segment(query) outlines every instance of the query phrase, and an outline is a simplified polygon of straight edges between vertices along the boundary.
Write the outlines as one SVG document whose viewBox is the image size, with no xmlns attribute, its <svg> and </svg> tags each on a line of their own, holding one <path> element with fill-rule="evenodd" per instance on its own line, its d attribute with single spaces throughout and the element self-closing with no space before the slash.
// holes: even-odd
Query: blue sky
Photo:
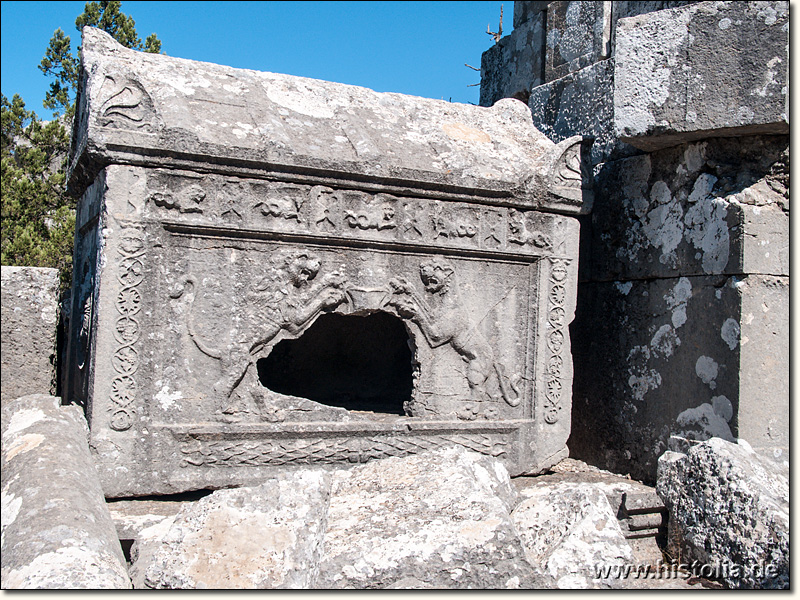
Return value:
<svg viewBox="0 0 800 600">
<path fill-rule="evenodd" d="M 154 31 L 161 40 L 166 55 L 258 70 L 290 74 L 363 86 L 379 91 L 389 91 L 459 102 L 478 103 L 479 87 L 467 87 L 480 81 L 480 74 L 466 67 L 464 63 L 480 68 L 481 54 L 494 43 L 485 30 L 489 23 L 495 32 L 503 4 L 505 34 L 511 31 L 513 1 L 442 2 L 166 2 L 122 0 L 122 11 L 135 19 L 137 32 L 142 39 Z M 50 81 L 37 69 L 53 33 L 60 26 L 77 47 L 80 36 L 73 23 L 84 7 L 83 1 L 40 2 L 3 1 L 0 28 L 2 93 L 10 99 L 16 92 L 43 118 L 50 118 L 50 111 L 41 106 Z"/>
</svg>

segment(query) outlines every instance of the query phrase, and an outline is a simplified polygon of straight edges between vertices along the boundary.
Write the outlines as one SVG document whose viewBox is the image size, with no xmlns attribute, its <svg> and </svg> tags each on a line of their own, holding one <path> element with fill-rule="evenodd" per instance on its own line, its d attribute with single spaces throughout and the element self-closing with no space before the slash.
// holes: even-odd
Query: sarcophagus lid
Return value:
<svg viewBox="0 0 800 600">
<path fill-rule="evenodd" d="M 253 483 L 278 466 L 349 464 L 454 444 L 501 458 L 513 473 L 536 472 L 565 457 L 570 418 L 571 363 L 568 330 L 576 298 L 578 223 L 571 215 L 588 212 L 591 200 L 588 140 L 576 137 L 555 145 L 534 128 L 526 105 L 510 98 L 488 109 L 291 76 L 233 68 L 128 50 L 100 30 L 84 27 L 80 86 L 70 162 L 69 189 L 81 198 L 78 209 L 66 396 L 85 405 L 102 477 L 108 496 L 139 495 Z"/>
</svg>

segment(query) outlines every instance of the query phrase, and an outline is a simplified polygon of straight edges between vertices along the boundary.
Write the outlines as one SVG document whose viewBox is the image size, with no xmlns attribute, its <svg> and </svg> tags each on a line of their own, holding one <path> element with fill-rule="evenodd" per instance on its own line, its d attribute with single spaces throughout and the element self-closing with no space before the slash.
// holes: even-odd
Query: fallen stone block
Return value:
<svg viewBox="0 0 800 600">
<path fill-rule="evenodd" d="M 141 532 L 177 514 L 183 506 L 192 501 L 152 500 L 117 500 L 108 502 L 108 507 L 120 541 L 131 542 L 139 538 Z"/>
<path fill-rule="evenodd" d="M 59 277 L 57 269 L 3 266 L 0 270 L 2 274 L 2 309 L 1 314 L 2 346 L 0 351 L 3 375 L 0 396 L 3 405 L 8 401 L 33 393 L 48 394 L 55 393 L 55 367 L 58 312 L 58 295 Z"/>
<path fill-rule="evenodd" d="M 541 565 L 557 582 L 559 589 L 623 588 L 626 581 L 600 575 L 599 568 L 623 565 L 632 565 L 635 561 L 633 552 L 625 537 L 615 514 L 604 492 L 597 486 L 566 482 L 561 482 L 551 485 L 540 485 L 522 490 L 525 498 L 513 511 L 512 518 L 525 548 L 526 556 L 531 564 Z"/>
<path fill-rule="evenodd" d="M 416 588 L 461 589 L 465 588 L 494 589 L 550 587 L 549 579 L 538 574 L 526 561 L 523 549 L 509 514 L 515 498 L 506 470 L 499 462 L 457 447 L 401 459 L 386 459 L 335 474 L 319 572 L 318 588 L 375 588 L 406 587 L 411 581 Z"/>
<path fill-rule="evenodd" d="M 706 137 L 788 133 L 788 50 L 789 2 L 705 2 L 618 20 L 616 32 L 616 69 L 614 99 L 614 120 L 616 133 L 622 140 L 645 150 L 652 150 Z"/>
<path fill-rule="evenodd" d="M 2 588 L 7 589 L 128 589 L 130 585 L 124 558 L 87 443 L 88 430 L 81 409 L 76 406 L 60 406 L 60 398 L 43 395 L 30 395 L 5 403 L 2 409 Z"/>
<path fill-rule="evenodd" d="M 312 586 L 318 561 L 330 486 L 330 475 L 323 470 L 307 469 L 287 474 L 281 474 L 257 487 L 221 490 L 183 507 L 178 514 L 142 531 L 132 550 L 132 577 L 136 588 L 181 589 L 249 589 L 282 588 L 306 589 Z"/>
<path fill-rule="evenodd" d="M 722 579 L 731 588 L 750 588 L 789 589 L 789 480 L 771 461 L 760 456 L 745 443 L 736 444 L 717 438 L 699 443 L 688 442 L 686 454 L 668 451 L 659 459 L 657 490 L 669 511 L 670 553 L 682 556 L 682 562 L 700 561 L 700 575 Z"/>
<path fill-rule="evenodd" d="M 552 587 L 551 580 L 529 564 L 509 514 L 517 499 L 504 466 L 498 461 L 455 447 L 402 458 L 391 458 L 332 472 L 307 468 L 284 473 L 257 487 L 218 491 L 194 503 L 187 503 L 178 514 L 140 531 L 133 547 L 131 573 L 135 588 L 293 588 L 297 589 L 368 588 L 470 588 L 491 589 Z"/>
</svg>

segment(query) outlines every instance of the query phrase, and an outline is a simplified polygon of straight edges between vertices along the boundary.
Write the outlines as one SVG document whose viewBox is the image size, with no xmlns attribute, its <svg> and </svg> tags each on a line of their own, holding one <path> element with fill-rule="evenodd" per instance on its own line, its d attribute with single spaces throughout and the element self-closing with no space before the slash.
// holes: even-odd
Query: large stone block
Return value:
<svg viewBox="0 0 800 600">
<path fill-rule="evenodd" d="M 714 136 L 788 133 L 788 54 L 789 2 L 704 2 L 619 20 L 616 27 L 614 110 L 614 130 L 622 140 L 644 149 L 649 150 Z"/>
<path fill-rule="evenodd" d="M 667 9 L 675 8 L 697 3 L 698 0 L 616 0 L 612 4 L 612 20 L 615 28 L 619 19 L 637 16 Z"/>
<path fill-rule="evenodd" d="M 401 458 L 394 458 L 331 472 L 310 468 L 279 474 L 258 487 L 217 491 L 195 503 L 185 505 L 178 514 L 143 532 L 133 548 L 134 586 L 178 589 L 220 588 L 367 589 L 386 588 L 493 589 L 551 587 L 552 582 L 526 561 L 523 547 L 509 515 L 518 497 L 501 462 L 457 447 Z"/>
<path fill-rule="evenodd" d="M 578 134 L 592 137 L 594 141 L 591 152 L 592 163 L 596 164 L 641 152 L 635 148 L 616 140 L 613 124 L 614 60 L 603 60 L 532 89 L 528 102 L 535 126 L 553 141 L 560 142 Z"/>
<path fill-rule="evenodd" d="M 131 587 L 124 558 L 87 443 L 88 431 L 81 409 L 75 406 L 61 406 L 59 398 L 45 395 L 29 395 L 4 403 L 2 414 L 2 589 L 126 589 Z"/>
<path fill-rule="evenodd" d="M 277 466 L 363 462 L 456 444 L 502 459 L 513 474 L 548 468 L 566 454 L 572 372 L 567 327 L 574 311 L 579 213 L 588 211 L 591 188 L 588 143 L 578 136 L 555 145 L 532 126 L 528 109 L 518 100 L 504 100 L 489 108 L 455 104 L 282 75 L 241 70 L 126 50 L 98 30 L 86 29 L 70 187 L 83 195 L 79 203 L 70 342 L 70 399 L 85 403 L 106 494 L 117 497 L 258 483 Z"/>
<path fill-rule="evenodd" d="M 753 136 L 739 139 L 720 138 L 697 142 L 604 164 L 598 176 L 598 196 L 592 216 L 589 278 L 594 280 L 639 279 L 696 275 L 757 273 L 770 274 L 788 274 L 788 260 L 788 139 L 784 136 Z"/>
<path fill-rule="evenodd" d="M 518 27 L 532 18 L 536 17 L 541 11 L 545 11 L 550 3 L 549 1 L 535 1 L 515 0 L 514 4 L 513 21 L 514 28 Z"/>
<path fill-rule="evenodd" d="M 580 366 L 574 385 L 572 433 L 569 442 L 571 454 L 605 468 L 651 482 L 655 479 L 657 457 L 666 449 L 670 435 L 699 440 L 717 437 L 731 440 L 741 438 L 778 459 L 788 456 L 789 373 L 788 368 L 788 277 L 751 275 L 726 277 L 695 276 L 646 281 L 584 282 L 573 329 L 575 363 Z"/>
<path fill-rule="evenodd" d="M 670 535 L 673 554 L 685 557 L 685 561 L 698 560 L 705 565 L 706 573 L 735 589 L 789 589 L 789 488 L 788 469 L 777 469 L 771 461 L 760 456 L 746 444 L 738 444 L 715 438 L 689 447 L 687 453 L 667 452 L 659 460 L 657 489 L 670 513 Z"/>
<path fill-rule="evenodd" d="M 335 474 L 328 513 L 317 587 L 338 589 L 357 588 L 524 589 L 548 585 L 547 578 L 540 575 L 526 562 L 524 550 L 510 515 L 515 499 L 506 470 L 496 461 L 458 448 L 401 459 L 388 459 Z"/>
<path fill-rule="evenodd" d="M 31 394 L 51 394 L 56 392 L 56 349 L 59 306 L 59 277 L 57 269 L 2 266 L 2 351 L 2 389 L 0 396 L 3 406 L 8 401 Z"/>
<path fill-rule="evenodd" d="M 307 589 L 314 585 L 321 548 L 320 541 L 325 530 L 330 490 L 330 474 L 322 470 L 307 469 L 289 474 L 282 474 L 257 487 L 218 491 L 194 503 L 185 505 L 178 514 L 154 527 L 161 534 L 156 537 L 146 531 L 135 546 L 134 585 L 138 588 L 177 589 L 261 589 L 282 588 Z"/>
<path fill-rule="evenodd" d="M 741 281 L 733 277 L 694 276 L 654 280 L 582 283 L 582 293 L 572 335 L 576 339 L 574 359 L 580 373 L 575 382 L 573 401 L 573 426 L 569 444 L 571 455 L 615 472 L 626 473 L 637 479 L 654 483 L 658 457 L 666 450 L 669 437 L 673 435 L 695 439 L 707 439 L 713 436 L 734 439 L 742 421 L 745 402 L 759 402 L 758 398 L 742 397 L 740 378 L 762 376 L 741 374 L 741 358 L 736 326 L 741 320 Z"/>
<path fill-rule="evenodd" d="M 611 53 L 611 2 L 590 2 L 561 0 L 549 3 L 546 15 L 546 39 L 544 81 L 549 82 L 609 57 Z"/>
<path fill-rule="evenodd" d="M 790 435 L 789 353 L 790 349 L 789 335 L 790 309 L 789 277 L 750 275 L 738 283 L 741 296 L 741 317 L 739 323 L 729 323 L 727 336 L 731 344 L 735 344 L 738 334 L 740 358 L 739 376 L 740 396 L 738 420 L 738 437 L 746 440 L 755 448 L 770 452 L 779 460 L 788 460 Z"/>
<path fill-rule="evenodd" d="M 526 102 L 532 90 L 543 82 L 544 12 L 539 11 L 532 15 L 530 19 L 515 27 L 511 34 L 503 38 L 482 55 L 480 102 L 480 106 L 491 106 L 502 98 L 514 98 Z"/>
</svg>

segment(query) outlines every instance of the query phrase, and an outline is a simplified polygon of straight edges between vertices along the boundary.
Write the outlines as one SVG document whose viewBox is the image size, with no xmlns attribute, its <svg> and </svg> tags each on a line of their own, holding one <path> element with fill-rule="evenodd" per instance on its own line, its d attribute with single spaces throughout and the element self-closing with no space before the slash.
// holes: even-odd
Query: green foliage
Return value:
<svg viewBox="0 0 800 600">
<path fill-rule="evenodd" d="M 44 106 L 55 111 L 63 110 L 68 117 L 72 117 L 74 110 L 74 100 L 78 85 L 80 47 L 78 51 L 78 57 L 72 55 L 70 48 L 70 39 L 59 27 L 54 34 L 38 68 L 46 75 L 54 78 L 44 100 Z M 76 18 L 75 25 L 78 32 L 85 26 L 92 26 L 103 30 L 124 46 L 133 49 L 158 54 L 161 50 L 161 42 L 154 33 L 147 37 L 143 44 L 135 29 L 135 22 L 133 18 L 120 12 L 121 1 L 103 0 L 99 2 L 87 2 L 83 13 Z"/>
<path fill-rule="evenodd" d="M 51 267 L 60 269 L 63 285 L 68 285 L 71 266 L 74 229 L 74 201 L 65 192 L 65 164 L 69 143 L 66 129 L 60 120 L 41 122 L 34 112 L 26 110 L 21 98 L 16 94 L 10 103 L 3 94 L 1 113 L 2 124 L 0 189 L 2 200 L 0 210 L 2 235 L 0 239 L 0 259 L 3 264 Z"/>
<path fill-rule="evenodd" d="M 70 37 L 65 35 L 59 27 L 54 34 L 39 67 L 46 76 L 51 76 L 55 78 L 47 92 L 43 103 L 45 107 L 56 111 L 60 109 L 68 109 L 71 104 L 70 94 L 77 90 L 79 62 L 71 53 L 70 46 Z"/>
<path fill-rule="evenodd" d="M 1 217 L 0 262 L 4 265 L 32 266 L 58 268 L 61 274 L 62 289 L 70 285 L 75 219 L 75 200 L 65 193 L 66 163 L 69 147 L 69 133 L 74 115 L 80 68 L 80 48 L 77 56 L 72 53 L 70 37 L 59 28 L 54 33 L 38 68 L 52 80 L 44 101 L 44 107 L 54 111 L 52 122 L 41 121 L 35 112 L 26 110 L 24 101 L 16 94 L 10 101 L 2 95 L 2 169 L 0 213 Z M 154 33 L 149 35 L 143 43 L 136 33 L 134 19 L 120 11 L 121 2 L 117 1 L 86 2 L 84 12 L 76 18 L 75 26 L 78 30 L 87 25 L 103 29 L 126 47 L 152 53 L 161 53 L 161 42 Z"/>
</svg>

